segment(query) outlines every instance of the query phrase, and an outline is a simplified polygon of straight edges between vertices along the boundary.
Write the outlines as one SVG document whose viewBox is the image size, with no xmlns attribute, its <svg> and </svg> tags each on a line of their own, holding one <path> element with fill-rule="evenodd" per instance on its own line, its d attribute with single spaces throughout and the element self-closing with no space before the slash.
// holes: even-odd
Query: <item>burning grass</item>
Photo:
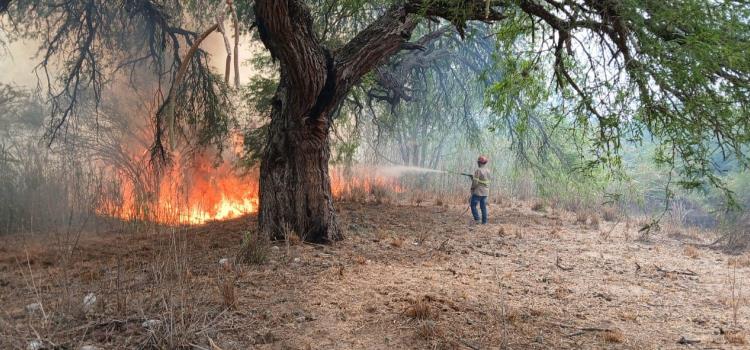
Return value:
<svg viewBox="0 0 750 350">
<path fill-rule="evenodd" d="M 371 200 L 379 204 L 389 204 L 392 200 L 393 193 L 402 193 L 404 190 L 397 177 L 379 174 L 372 169 L 358 168 L 347 171 L 339 168 L 334 168 L 330 170 L 332 195 L 341 201 L 352 202 L 365 202 Z"/>
<path fill-rule="evenodd" d="M 115 217 L 130 221 L 146 221 L 170 225 L 192 225 L 236 218 L 257 212 L 259 208 L 257 170 L 246 173 L 240 173 L 227 161 L 215 165 L 215 159 L 205 155 L 195 155 L 189 158 L 176 156 L 172 166 L 164 169 L 165 173 L 158 176 L 137 177 L 123 173 L 117 174 L 119 189 L 114 197 L 103 199 L 97 211 L 100 215 Z M 362 203 L 370 201 L 380 204 L 390 204 L 393 200 L 393 195 L 404 191 L 397 177 L 379 174 L 371 169 L 354 169 L 347 172 L 339 168 L 331 168 L 330 172 L 332 193 L 337 200 Z"/>
<path fill-rule="evenodd" d="M 106 199 L 99 209 L 99 214 L 117 217 L 127 220 L 143 220 L 172 225 L 187 224 L 203 224 L 211 221 L 232 219 L 258 211 L 259 203 L 257 173 L 239 174 L 227 160 L 217 165 L 211 156 L 199 154 L 191 157 L 181 157 L 177 155 L 171 166 L 163 168 L 162 172 L 145 176 L 141 173 L 149 174 L 149 169 L 134 175 L 124 172 L 118 172 L 120 187 L 117 197 Z"/>
</svg>

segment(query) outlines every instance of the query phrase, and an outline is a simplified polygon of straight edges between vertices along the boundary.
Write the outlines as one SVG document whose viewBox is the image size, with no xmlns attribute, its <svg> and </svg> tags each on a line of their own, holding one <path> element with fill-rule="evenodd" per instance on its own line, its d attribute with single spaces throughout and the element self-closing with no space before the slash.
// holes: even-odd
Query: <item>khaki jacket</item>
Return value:
<svg viewBox="0 0 750 350">
<path fill-rule="evenodd" d="M 480 166 L 475 172 L 472 181 L 471 191 L 472 195 L 483 196 L 489 196 L 490 170 L 486 167 Z"/>
</svg>

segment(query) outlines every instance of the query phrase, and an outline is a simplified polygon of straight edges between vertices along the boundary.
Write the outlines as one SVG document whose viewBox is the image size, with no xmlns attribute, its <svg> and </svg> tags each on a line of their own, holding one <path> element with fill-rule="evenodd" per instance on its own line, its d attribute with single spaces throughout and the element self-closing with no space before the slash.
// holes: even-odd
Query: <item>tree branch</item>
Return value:
<svg viewBox="0 0 750 350">
<path fill-rule="evenodd" d="M 312 19 L 309 10 L 302 0 L 277 1 L 273 0 L 257 0 L 255 4 L 256 20 L 261 40 L 269 50 L 273 59 L 279 60 L 283 78 L 288 79 L 291 86 L 297 86 L 315 96 L 322 90 L 326 77 L 326 59 L 324 49 L 317 39 L 312 26 Z M 309 104 L 314 101 L 305 101 Z"/>
<path fill-rule="evenodd" d="M 391 8 L 378 19 L 358 34 L 348 43 L 335 54 L 335 62 L 339 89 L 343 92 L 348 91 L 350 87 L 359 82 L 360 78 L 381 64 L 386 59 L 401 50 L 403 45 L 410 37 L 417 24 L 416 18 L 409 16 L 403 6 L 396 6 Z"/>
</svg>

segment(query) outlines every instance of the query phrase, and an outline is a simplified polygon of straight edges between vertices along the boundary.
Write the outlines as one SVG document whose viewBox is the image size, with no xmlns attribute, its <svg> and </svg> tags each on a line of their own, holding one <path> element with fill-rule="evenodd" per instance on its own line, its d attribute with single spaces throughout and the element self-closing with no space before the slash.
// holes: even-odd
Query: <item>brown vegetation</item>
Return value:
<svg viewBox="0 0 750 350">
<path fill-rule="evenodd" d="M 696 247 L 692 245 L 689 245 L 685 247 L 684 252 L 683 252 L 685 256 L 690 258 L 692 259 L 696 259 L 700 257 L 700 253 Z"/>
<path fill-rule="evenodd" d="M 726 342 L 733 345 L 747 345 L 748 343 L 746 336 L 743 333 L 739 332 L 728 332 L 725 335 Z"/>
<path fill-rule="evenodd" d="M 321 348 L 341 349 L 392 348 L 524 348 L 530 344 L 559 349 L 597 348 L 676 348 L 681 337 L 721 348 L 744 347 L 748 314 L 741 282 L 748 269 L 743 256 L 733 257 L 711 250 L 700 250 L 702 259 L 685 259 L 685 244 L 662 237 L 652 244 L 629 240 L 637 228 L 602 221 L 601 230 L 613 231 L 606 241 L 588 227 L 561 224 L 574 222 L 577 214 L 561 212 L 554 216 L 530 210 L 530 205 L 491 209 L 491 225 L 472 227 L 451 218 L 463 213 L 463 204 L 445 207 L 339 203 L 342 223 L 350 230 L 347 240 L 328 246 L 313 245 L 270 242 L 245 229 L 248 219 L 158 233 L 83 235 L 73 255 L 48 243 L 50 237 L 23 238 L 6 237 L 0 246 L 0 307 L 8 312 L 0 315 L 0 348 L 25 348 L 38 336 L 48 347 L 61 346 L 76 349 L 84 345 L 129 348 L 214 348 L 226 349 Z M 86 313 L 82 302 L 89 292 L 96 295 L 97 302 Z M 701 302 L 705 296 L 718 294 L 723 303 Z M 717 334 L 714 325 L 733 325 L 725 334 Z M 690 308 L 671 308 L 685 300 L 696 300 Z M 664 312 L 669 312 L 674 321 L 663 323 Z M 235 252 L 239 265 L 229 259 Z"/>
<path fill-rule="evenodd" d="M 606 205 L 601 208 L 602 218 L 605 221 L 609 222 L 613 222 L 618 220 L 620 216 L 617 208 L 613 206 L 609 205 Z"/>
</svg>

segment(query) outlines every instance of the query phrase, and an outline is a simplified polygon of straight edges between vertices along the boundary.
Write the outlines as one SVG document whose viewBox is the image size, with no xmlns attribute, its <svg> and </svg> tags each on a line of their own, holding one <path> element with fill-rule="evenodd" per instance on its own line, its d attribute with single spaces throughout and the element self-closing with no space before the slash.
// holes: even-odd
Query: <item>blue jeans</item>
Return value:
<svg viewBox="0 0 750 350">
<path fill-rule="evenodd" d="M 477 209 L 477 204 L 479 204 L 481 211 L 482 217 L 481 215 L 482 224 L 487 224 L 487 206 L 486 204 L 487 196 L 480 196 L 472 194 L 470 201 L 470 205 L 473 217 L 476 222 L 479 222 L 480 218 Z"/>
</svg>

